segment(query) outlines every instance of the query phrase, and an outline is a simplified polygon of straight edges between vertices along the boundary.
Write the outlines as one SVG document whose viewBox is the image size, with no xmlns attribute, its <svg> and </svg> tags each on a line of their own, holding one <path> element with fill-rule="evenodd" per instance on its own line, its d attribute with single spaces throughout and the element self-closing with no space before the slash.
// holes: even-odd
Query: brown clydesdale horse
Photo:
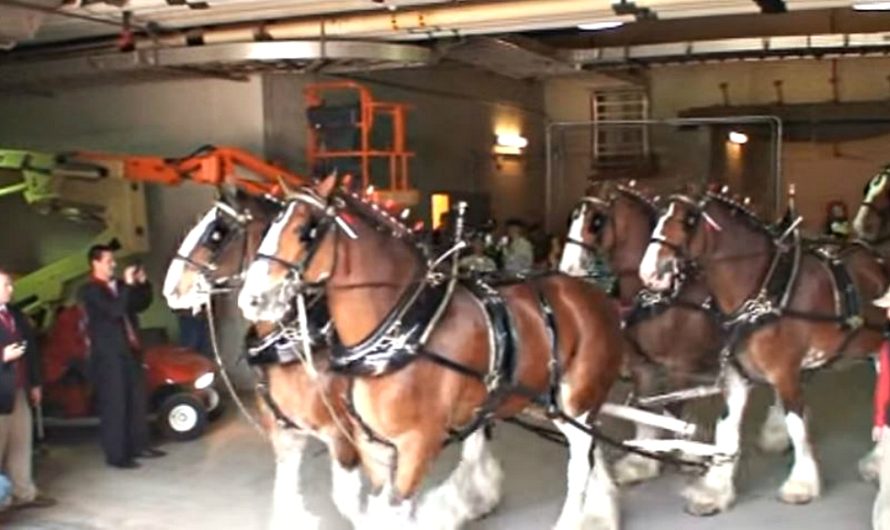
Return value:
<svg viewBox="0 0 890 530">
<path fill-rule="evenodd" d="M 776 236 L 745 206 L 722 194 L 708 193 L 699 200 L 680 195 L 671 197 L 666 212 L 659 220 L 640 267 L 641 277 L 650 289 L 667 289 L 684 261 L 695 260 L 721 311 L 733 322 L 733 337 L 728 346 L 723 376 L 728 410 L 716 427 L 716 444 L 729 454 L 738 453 L 741 419 L 753 380 L 767 382 L 776 390 L 786 411 L 786 424 L 794 449 L 794 462 L 790 475 L 779 491 L 783 502 L 807 503 L 820 494 L 820 476 L 807 429 L 801 385 L 801 372 L 824 366 L 840 358 L 865 358 L 879 348 L 881 312 L 869 303 L 885 289 L 888 277 L 870 250 L 857 244 L 841 250 L 835 259 L 824 259 L 815 252 L 802 251 L 799 242 Z M 711 513 L 726 509 L 735 498 L 734 476 L 738 460 L 714 466 L 691 490 L 695 513 Z"/>
<path fill-rule="evenodd" d="M 317 518 L 308 511 L 299 487 L 299 474 L 308 432 L 327 444 L 332 456 L 333 498 L 340 512 L 351 520 L 357 520 L 360 510 L 361 479 L 358 466 L 358 454 L 342 432 L 336 416 L 342 415 L 344 427 L 351 425 L 340 401 L 332 398 L 341 395 L 345 386 L 343 380 L 325 375 L 318 381 L 310 379 L 301 363 L 271 364 L 258 368 L 270 395 L 285 420 L 278 418 L 261 394 L 257 395 L 261 423 L 273 444 L 276 457 L 276 472 L 272 519 L 272 528 L 290 528 L 297 524 L 308 527 L 317 527 Z M 240 274 L 253 257 L 265 232 L 279 207 L 263 199 L 240 193 L 228 193 L 214 205 L 186 235 L 167 271 L 163 292 L 169 306 L 175 310 L 199 310 L 207 305 L 214 290 L 231 290 L 240 285 Z M 257 323 L 257 333 L 262 337 L 277 330 L 277 324 Z"/>
<path fill-rule="evenodd" d="M 360 455 L 354 442 L 354 428 L 343 399 L 349 381 L 327 369 L 328 356 L 323 338 L 316 338 L 312 355 L 314 370 L 310 370 L 291 353 L 290 362 L 265 362 L 254 366 L 260 383 L 257 387 L 257 400 L 261 424 L 272 442 L 276 458 L 276 470 L 271 527 L 275 529 L 292 528 L 318 528 L 321 522 L 308 509 L 300 487 L 299 476 L 308 436 L 314 437 L 326 444 L 331 455 L 332 471 L 332 498 L 340 513 L 355 524 L 360 524 L 362 513 Z M 163 292 L 172 309 L 197 310 L 207 305 L 213 290 L 225 291 L 239 287 L 244 267 L 253 259 L 263 235 L 279 209 L 279 205 L 250 195 L 230 193 L 212 207 L 187 234 L 168 270 Z M 475 519 L 491 511 L 499 501 L 499 469 L 488 451 L 482 432 L 470 437 L 464 444 L 461 463 L 454 472 L 449 484 L 462 484 L 460 489 L 443 487 L 430 494 L 425 505 L 446 504 L 463 513 L 466 518 Z M 248 334 L 254 344 L 253 351 L 261 356 L 282 346 L 271 341 L 284 328 L 278 323 L 258 322 Z M 299 348 L 291 342 L 288 348 Z"/>
<path fill-rule="evenodd" d="M 694 380 L 713 381 L 717 373 L 722 339 L 719 317 L 709 303 L 710 297 L 704 284 L 695 275 L 684 279 L 670 296 L 637 301 L 637 296 L 643 288 L 639 275 L 639 267 L 657 218 L 657 208 L 654 201 L 631 184 L 618 186 L 603 198 L 590 196 L 583 199 L 573 212 L 567 240 L 560 263 L 560 270 L 570 275 L 582 277 L 587 275 L 587 263 L 595 252 L 604 257 L 611 271 L 617 276 L 619 301 L 622 307 L 630 309 L 625 322 L 625 334 L 632 346 L 627 361 L 631 374 L 635 396 L 646 397 L 664 390 L 660 376 L 664 371 L 671 389 L 683 388 Z M 617 461 L 613 468 L 618 484 L 632 484 L 653 478 L 660 473 L 662 462 L 632 453 Z M 657 438 L 661 433 L 655 428 L 641 423 L 636 425 L 635 438 L 641 440 Z"/>
<path fill-rule="evenodd" d="M 389 348 L 372 351 L 381 368 L 376 373 L 353 373 L 349 399 L 355 421 L 364 427 L 360 442 L 363 463 L 378 493 L 369 505 L 369 527 L 456 528 L 463 522 L 460 514 L 445 510 L 434 518 L 412 517 L 413 500 L 425 475 L 451 433 L 479 422 L 478 410 L 491 407 L 492 417 L 512 417 L 530 406 L 534 395 L 550 397 L 565 415 L 556 424 L 570 442 L 567 498 L 556 528 L 617 528 L 618 514 L 614 488 L 598 449 L 590 459 L 594 439 L 571 425 L 588 421 L 602 405 L 620 369 L 622 341 L 618 320 L 604 294 L 581 281 L 563 276 L 548 276 L 504 286 L 488 294 L 487 300 L 501 299 L 505 305 L 516 355 L 507 390 L 497 398 L 477 376 L 495 373 L 497 339 L 485 304 L 464 285 L 443 280 L 453 292 L 431 317 L 412 323 L 422 309 L 413 303 L 431 288 L 429 267 L 410 240 L 409 231 L 357 197 L 338 191 L 334 177 L 328 177 L 313 188 L 302 188 L 293 193 L 285 214 L 273 223 L 248 274 L 238 302 L 248 320 L 276 320 L 288 311 L 285 300 L 308 284 L 323 284 L 330 314 L 342 347 L 334 359 L 364 359 L 355 346 L 377 345 L 379 336 L 387 337 Z M 402 347 L 416 329 L 425 330 L 411 350 Z M 486 380 L 489 389 L 505 389 L 492 378 Z M 403 361 L 392 368 L 386 363 Z"/>
</svg>

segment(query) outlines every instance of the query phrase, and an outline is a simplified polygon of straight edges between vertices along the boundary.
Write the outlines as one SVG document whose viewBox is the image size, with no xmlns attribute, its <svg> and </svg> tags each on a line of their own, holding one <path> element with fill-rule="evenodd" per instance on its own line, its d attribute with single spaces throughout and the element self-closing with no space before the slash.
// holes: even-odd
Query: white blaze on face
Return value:
<svg viewBox="0 0 890 530">
<path fill-rule="evenodd" d="M 180 291 L 188 265 L 184 260 L 174 258 L 169 265 L 165 278 L 162 292 L 170 309 L 192 309 L 199 303 L 198 282 L 193 282 L 187 292 Z M 188 233 L 182 242 L 177 252 L 178 256 L 190 257 L 199 243 L 202 236 L 217 216 L 218 207 L 212 207 Z"/>
<path fill-rule="evenodd" d="M 862 203 L 859 208 L 853 222 L 853 227 L 856 233 L 860 237 L 867 237 L 875 234 L 865 234 L 865 222 L 869 208 L 864 205 L 873 203 L 880 194 L 884 192 L 887 184 L 887 177 L 886 173 L 882 173 L 871 180 Z"/>
<path fill-rule="evenodd" d="M 639 274 L 641 279 L 647 287 L 657 290 L 665 290 L 670 287 L 671 276 L 666 274 L 660 276 L 658 272 L 658 262 L 660 250 L 662 245 L 653 241 L 648 246 L 640 264 Z M 664 228 L 666 223 L 674 214 L 675 203 L 671 203 L 667 211 L 659 220 L 652 234 L 652 240 L 663 240 L 664 236 Z"/>
<path fill-rule="evenodd" d="M 578 210 L 571 224 L 559 265 L 559 270 L 564 273 L 573 276 L 584 276 L 585 272 L 584 263 L 586 249 L 580 245 L 572 242 L 582 242 L 588 205 L 585 202 Z"/>
<path fill-rule="evenodd" d="M 264 314 L 264 308 L 260 307 L 257 303 L 263 296 L 277 286 L 280 280 L 273 282 L 270 276 L 270 263 L 268 259 L 258 258 L 248 268 L 244 284 L 239 294 L 238 305 L 246 319 L 254 322 L 265 319 Z M 297 204 L 293 201 L 278 219 L 271 224 L 257 251 L 259 255 L 274 256 L 278 251 L 284 231 Z M 270 318 L 274 321 L 278 319 Z"/>
</svg>

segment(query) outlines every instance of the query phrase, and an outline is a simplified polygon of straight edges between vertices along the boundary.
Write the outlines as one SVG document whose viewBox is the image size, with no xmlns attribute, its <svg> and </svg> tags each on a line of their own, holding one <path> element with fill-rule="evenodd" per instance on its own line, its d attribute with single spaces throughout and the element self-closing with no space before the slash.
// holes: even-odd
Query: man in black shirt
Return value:
<svg viewBox="0 0 890 530">
<path fill-rule="evenodd" d="M 96 393 L 101 423 L 101 441 L 107 463 L 112 466 L 122 468 L 140 467 L 134 458 L 163 456 L 163 452 L 148 447 L 147 404 L 137 314 L 148 308 L 152 300 L 152 292 L 143 269 L 133 266 L 126 268 L 122 282 L 115 278 L 116 264 L 111 246 L 97 245 L 89 250 L 88 257 L 91 269 L 91 279 L 79 290 L 78 297 L 85 313 L 90 344 L 90 371 Z"/>
</svg>

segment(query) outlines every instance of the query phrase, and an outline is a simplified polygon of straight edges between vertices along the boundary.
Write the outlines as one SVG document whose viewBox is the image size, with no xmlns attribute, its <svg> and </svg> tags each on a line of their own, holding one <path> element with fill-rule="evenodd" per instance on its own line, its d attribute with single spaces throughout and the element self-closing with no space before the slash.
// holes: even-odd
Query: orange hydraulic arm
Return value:
<svg viewBox="0 0 890 530">
<path fill-rule="evenodd" d="M 359 106 L 360 116 L 357 125 L 360 135 L 359 145 L 357 150 L 331 150 L 321 144 L 317 131 L 310 124 L 308 131 L 307 155 L 310 167 L 314 168 L 317 161 L 325 159 L 350 158 L 360 160 L 362 189 L 372 184 L 371 173 L 371 163 L 373 159 L 382 159 L 388 161 L 388 189 L 384 186 L 377 186 L 381 190 L 395 192 L 407 192 L 411 190 L 409 174 L 409 160 L 415 154 L 407 149 L 406 134 L 406 124 L 408 104 L 376 101 L 367 87 L 352 81 L 334 81 L 309 84 L 303 91 L 307 109 L 326 105 L 324 94 L 336 92 L 355 92 L 355 98 Z M 392 124 L 391 136 L 385 147 L 374 147 L 372 140 L 376 120 L 383 117 L 388 117 Z"/>
<path fill-rule="evenodd" d="M 224 184 L 233 184 L 252 194 L 279 193 L 279 179 L 291 186 L 305 185 L 308 180 L 285 169 L 269 163 L 241 149 L 232 147 L 217 147 L 207 146 L 188 156 L 178 159 L 171 159 L 153 156 L 123 155 L 80 151 L 69 156 L 80 162 L 105 162 L 116 161 L 121 163 L 123 168 L 123 178 L 137 182 L 167 185 L 178 185 L 186 181 L 217 186 Z M 243 169 L 250 174 L 245 176 Z"/>
</svg>

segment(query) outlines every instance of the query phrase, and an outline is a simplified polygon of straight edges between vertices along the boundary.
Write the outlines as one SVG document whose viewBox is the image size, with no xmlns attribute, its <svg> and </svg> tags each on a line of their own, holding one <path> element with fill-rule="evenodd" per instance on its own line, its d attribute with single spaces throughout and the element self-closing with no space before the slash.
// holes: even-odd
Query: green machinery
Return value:
<svg viewBox="0 0 890 530">
<path fill-rule="evenodd" d="M 103 228 L 81 251 L 49 264 L 15 280 L 15 302 L 43 328 L 51 324 L 54 307 L 65 301 L 66 292 L 71 283 L 90 272 L 85 256 L 88 245 L 117 241 L 120 246 L 119 255 L 124 257 L 149 251 L 144 184 L 128 179 L 125 159 L 88 153 L 58 154 L 33 151 L 0 149 L 0 209 L 4 200 L 20 195 L 28 205 L 40 213 L 63 216 L 74 221 L 94 221 Z"/>
</svg>

